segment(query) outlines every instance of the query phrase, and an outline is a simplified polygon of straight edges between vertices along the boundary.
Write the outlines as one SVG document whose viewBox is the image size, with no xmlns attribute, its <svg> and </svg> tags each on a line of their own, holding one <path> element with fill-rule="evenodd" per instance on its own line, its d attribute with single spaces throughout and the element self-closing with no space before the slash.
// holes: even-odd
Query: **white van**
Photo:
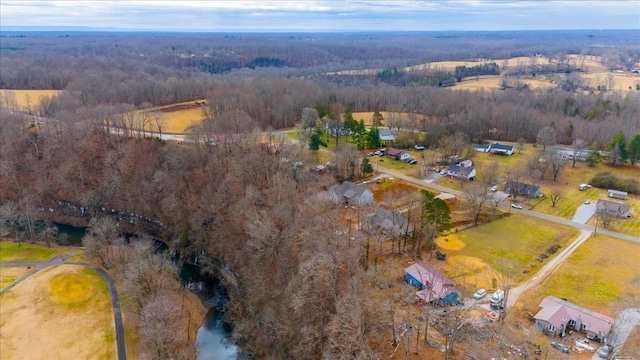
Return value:
<svg viewBox="0 0 640 360">
<path fill-rule="evenodd" d="M 504 298 L 504 291 L 499 289 L 499 290 L 496 291 L 490 298 L 491 303 L 497 303 L 495 304 L 502 302 L 502 301 Z"/>
</svg>

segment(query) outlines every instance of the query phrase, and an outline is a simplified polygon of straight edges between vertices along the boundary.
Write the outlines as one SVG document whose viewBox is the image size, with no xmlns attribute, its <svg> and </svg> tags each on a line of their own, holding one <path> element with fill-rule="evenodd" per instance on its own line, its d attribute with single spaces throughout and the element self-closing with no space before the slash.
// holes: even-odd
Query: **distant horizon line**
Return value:
<svg viewBox="0 0 640 360">
<path fill-rule="evenodd" d="M 140 32 L 171 33 L 390 33 L 407 32 L 418 33 L 441 32 L 520 32 L 543 31 L 640 31 L 640 28 L 605 28 L 599 29 L 595 28 L 555 29 L 499 29 L 489 30 L 485 29 L 473 30 L 457 30 L 453 29 L 443 30 L 420 30 L 398 29 L 388 29 L 384 30 L 376 29 L 283 29 L 180 29 L 134 28 L 104 27 L 78 26 L 50 26 L 12 25 L 4 26 L 0 25 L 0 32 L 6 31 L 7 32 L 19 31 L 30 32 L 47 31 L 54 32 Z"/>
</svg>

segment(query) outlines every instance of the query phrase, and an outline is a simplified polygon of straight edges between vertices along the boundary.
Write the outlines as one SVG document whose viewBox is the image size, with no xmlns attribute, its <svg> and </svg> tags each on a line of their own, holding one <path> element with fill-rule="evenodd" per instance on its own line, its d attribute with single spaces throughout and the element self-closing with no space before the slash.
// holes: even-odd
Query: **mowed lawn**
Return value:
<svg viewBox="0 0 640 360">
<path fill-rule="evenodd" d="M 510 267 L 513 279 L 517 282 L 522 282 L 534 273 L 550 259 L 541 263 L 535 260 L 538 256 L 546 251 L 552 245 L 557 244 L 561 246 L 557 253 L 550 257 L 556 255 L 577 238 L 579 232 L 575 229 L 512 213 L 510 216 L 452 234 L 442 236 L 438 238 L 436 243 L 440 249 L 448 255 L 444 271 L 453 278 L 459 277 L 465 280 L 456 280 L 457 284 L 464 283 L 474 287 L 481 287 L 492 288 L 491 278 L 496 276 L 490 272 Z"/>
<path fill-rule="evenodd" d="M 63 253 L 68 249 L 64 248 L 51 248 L 39 245 L 36 245 L 23 242 L 19 244 L 15 242 L 3 240 L 4 241 L 0 241 L 0 262 L 20 261 L 23 262 L 40 262 L 45 261 L 60 253 Z"/>
<path fill-rule="evenodd" d="M 16 104 L 21 110 L 25 111 L 30 107 L 34 108 L 40 103 L 41 99 L 58 95 L 62 90 L 16 90 L 0 89 L 0 97 L 9 97 L 13 96 L 15 100 Z"/>
<path fill-rule="evenodd" d="M 41 270 L 0 297 L 0 310 L 2 341 L 0 341 L 0 358 L 5 359 L 112 359 L 116 357 L 115 334 L 111 304 L 106 284 L 100 276 L 92 270 L 72 265 L 62 265 Z"/>
<path fill-rule="evenodd" d="M 599 235 L 590 238 L 578 248 L 546 279 L 538 286 L 528 290 L 520 300 L 520 307 L 536 311 L 541 300 L 546 296 L 551 295 L 567 299 L 571 302 L 595 311 L 612 316 L 618 311 L 625 308 L 636 306 L 640 300 L 640 268 L 638 264 L 640 257 L 640 244 Z"/>
</svg>

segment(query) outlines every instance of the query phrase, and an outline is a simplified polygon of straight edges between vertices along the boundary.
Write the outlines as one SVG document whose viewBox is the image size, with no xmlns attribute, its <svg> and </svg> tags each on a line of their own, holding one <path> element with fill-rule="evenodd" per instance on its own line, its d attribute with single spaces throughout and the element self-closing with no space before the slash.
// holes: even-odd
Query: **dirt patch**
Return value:
<svg viewBox="0 0 640 360">
<path fill-rule="evenodd" d="M 3 359 L 114 359 L 116 354 L 115 334 L 110 300 L 105 283 L 99 275 L 80 266 L 63 265 L 42 270 L 18 285 L 0 298 L 0 316 L 2 323 L 0 330 L 0 354 Z M 79 299 L 84 292 L 82 284 L 91 284 L 88 297 L 92 301 L 84 301 L 69 303 L 62 303 L 56 300 Z M 61 292 L 64 288 L 75 289 L 72 296 L 66 296 Z M 53 300 L 50 291 L 52 286 L 55 290 Z"/>
<path fill-rule="evenodd" d="M 5 288 L 14 282 L 14 281 L 28 272 L 32 270 L 27 267 L 4 267 L 0 269 L 0 290 Z"/>
<path fill-rule="evenodd" d="M 460 240 L 457 236 L 453 235 L 446 235 L 448 236 L 443 236 L 436 239 L 436 245 L 442 249 L 447 250 L 457 251 L 461 250 L 466 246 L 465 243 Z"/>
</svg>

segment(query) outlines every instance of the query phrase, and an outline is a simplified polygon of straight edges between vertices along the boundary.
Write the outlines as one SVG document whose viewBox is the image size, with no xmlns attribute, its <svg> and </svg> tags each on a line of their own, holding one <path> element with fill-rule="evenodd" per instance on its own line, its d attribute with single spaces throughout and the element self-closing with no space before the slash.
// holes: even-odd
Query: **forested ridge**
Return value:
<svg viewBox="0 0 640 360">
<path fill-rule="evenodd" d="M 300 121 L 303 109 L 327 106 L 336 118 L 345 111 L 388 111 L 398 115 L 385 121 L 388 127 L 424 133 L 427 147 L 436 147 L 451 135 L 462 132 L 468 139 L 536 142 L 542 128 L 553 128 L 561 144 L 570 144 L 578 138 L 603 151 L 613 135 L 621 131 L 629 135 L 640 133 L 640 92 L 586 92 L 555 89 L 515 89 L 469 92 L 445 89 L 417 83 L 399 86 L 378 81 L 347 87 L 312 75 L 353 68 L 390 68 L 437 60 L 529 56 L 535 52 L 615 55 L 618 66 L 638 59 L 638 45 L 618 32 L 602 32 L 588 38 L 589 32 L 569 32 L 562 42 L 549 43 L 557 34 L 546 32 L 395 34 L 349 34 L 342 36 L 299 34 L 284 35 L 228 34 L 154 34 L 30 33 L 1 33 L 0 89 L 59 89 L 65 91 L 34 106 L 32 114 L 48 120 L 38 125 L 5 98 L 0 99 L 0 204 L 27 227 L 39 218 L 44 201 L 62 200 L 88 208 L 98 218 L 102 206 L 159 219 L 167 227 L 162 239 L 186 261 L 202 254 L 205 267 L 216 258 L 238 274 L 238 287 L 230 289 L 228 318 L 234 325 L 234 336 L 247 355 L 256 358 L 308 359 L 333 358 L 378 358 L 394 318 L 393 299 L 368 300 L 373 289 L 393 286 L 360 261 L 367 247 L 346 245 L 339 210 L 321 197 L 336 180 L 330 176 L 316 176 L 281 159 L 305 160 L 304 149 L 290 144 L 271 131 L 291 127 Z M 135 109 L 205 98 L 208 117 L 191 133 L 225 131 L 224 146 L 208 146 L 202 143 L 180 144 L 113 133 L 105 125 L 127 124 L 126 115 Z M 603 43 L 613 47 L 588 46 Z"/>
</svg>

